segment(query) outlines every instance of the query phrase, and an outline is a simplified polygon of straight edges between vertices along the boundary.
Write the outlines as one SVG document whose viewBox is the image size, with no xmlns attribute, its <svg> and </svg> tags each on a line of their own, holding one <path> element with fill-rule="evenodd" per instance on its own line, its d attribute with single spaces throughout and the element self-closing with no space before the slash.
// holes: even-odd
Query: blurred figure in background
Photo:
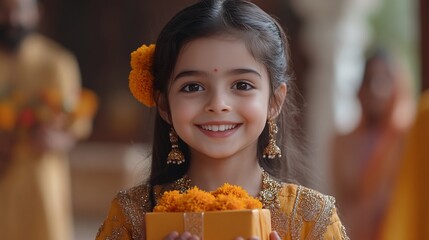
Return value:
<svg viewBox="0 0 429 240">
<path fill-rule="evenodd" d="M 337 136 L 333 141 L 332 158 L 334 194 L 341 209 L 345 225 L 349 230 L 350 239 L 362 239 L 369 240 L 376 239 L 379 233 L 380 224 L 385 215 L 387 202 L 391 196 L 392 182 L 397 176 L 400 158 L 404 143 L 405 136 L 412 122 L 414 114 L 414 104 L 410 79 L 390 55 L 381 50 L 376 50 L 366 63 L 362 82 L 357 96 L 361 106 L 361 118 L 356 128 L 351 132 L 345 135 Z"/>
<path fill-rule="evenodd" d="M 429 90 L 425 90 L 420 98 L 415 121 L 409 134 L 407 137 L 403 156 L 401 159 L 400 171 L 396 180 L 395 180 L 391 202 L 388 206 L 387 214 L 382 226 L 381 240 L 400 240 L 405 239 L 410 240 L 425 239 L 429 239 L 429 192 L 427 184 L 427 179 L 429 175 L 429 145 L 427 140 L 429 135 Z"/>
<path fill-rule="evenodd" d="M 39 6 L 37 0 L 0 0 L 0 232 L 1 238 L 17 240 L 24 239 L 42 240 L 60 239 L 65 240 L 72 239 L 73 232 L 70 190 L 69 168 L 67 160 L 67 153 L 73 147 L 77 140 L 89 135 L 97 101 L 95 96 L 91 91 L 82 89 L 78 65 L 74 56 L 56 43 L 35 32 L 39 18 Z"/>
</svg>

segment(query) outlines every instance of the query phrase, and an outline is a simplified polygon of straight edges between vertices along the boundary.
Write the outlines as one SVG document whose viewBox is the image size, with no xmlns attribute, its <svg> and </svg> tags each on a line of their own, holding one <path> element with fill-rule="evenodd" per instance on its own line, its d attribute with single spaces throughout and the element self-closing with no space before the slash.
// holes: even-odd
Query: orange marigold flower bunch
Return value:
<svg viewBox="0 0 429 240">
<path fill-rule="evenodd" d="M 0 133 L 3 129 L 3 131 L 12 131 L 15 126 L 16 118 L 16 110 L 13 102 L 6 101 L 4 100 L 0 100 Z"/>
<path fill-rule="evenodd" d="M 258 199 L 251 197 L 242 187 L 231 185 L 226 183 L 214 191 L 212 192 L 207 192 L 195 187 L 182 194 L 177 190 L 165 192 L 154 209 L 154 212 L 200 212 L 209 211 L 232 210 L 255 209 L 262 209 L 262 204 Z"/>
<path fill-rule="evenodd" d="M 149 107 L 155 106 L 155 102 L 153 96 L 153 87 L 154 77 L 152 72 L 152 68 L 155 48 L 155 44 L 150 44 L 149 46 L 143 45 L 136 50 L 131 53 L 131 70 L 129 76 L 129 87 L 132 94 L 138 101 Z"/>
<path fill-rule="evenodd" d="M 98 107 L 98 98 L 96 94 L 96 93 L 91 90 L 86 88 L 82 88 L 79 100 L 72 113 L 75 118 L 93 118 L 97 111 Z"/>
</svg>

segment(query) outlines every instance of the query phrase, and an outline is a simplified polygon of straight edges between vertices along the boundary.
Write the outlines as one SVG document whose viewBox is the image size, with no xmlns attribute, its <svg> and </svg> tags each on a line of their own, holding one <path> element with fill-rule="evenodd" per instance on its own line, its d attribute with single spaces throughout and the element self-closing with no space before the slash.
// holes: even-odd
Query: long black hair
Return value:
<svg viewBox="0 0 429 240">
<path fill-rule="evenodd" d="M 277 119 L 279 131 L 277 135 L 277 142 L 283 153 L 281 158 L 271 159 L 262 159 L 262 152 L 269 139 L 267 125 L 258 140 L 258 154 L 259 164 L 272 175 L 280 179 L 290 181 L 297 178 L 294 170 L 293 163 L 299 163 L 301 159 L 300 131 L 296 122 L 299 111 L 294 102 L 294 88 L 292 83 L 293 77 L 290 65 L 289 52 L 289 45 L 285 33 L 277 21 L 253 3 L 243 0 L 203 0 L 182 10 L 171 19 L 162 30 L 157 40 L 154 59 L 153 72 L 155 78 L 154 87 L 155 94 L 159 95 L 169 111 L 168 96 L 171 76 L 180 51 L 183 46 L 193 40 L 203 37 L 209 37 L 215 35 L 228 35 L 237 37 L 245 42 L 247 48 L 255 59 L 266 66 L 271 82 L 271 97 L 275 89 L 282 83 L 286 83 L 288 91 L 283 109 Z M 157 112 L 155 118 L 151 172 L 149 179 L 150 185 L 162 184 L 178 179 L 186 173 L 190 163 L 190 152 L 187 145 L 179 139 L 179 147 L 184 154 L 187 161 L 181 165 L 167 164 L 166 160 L 171 147 L 169 140 L 169 132 L 171 127 Z"/>
</svg>

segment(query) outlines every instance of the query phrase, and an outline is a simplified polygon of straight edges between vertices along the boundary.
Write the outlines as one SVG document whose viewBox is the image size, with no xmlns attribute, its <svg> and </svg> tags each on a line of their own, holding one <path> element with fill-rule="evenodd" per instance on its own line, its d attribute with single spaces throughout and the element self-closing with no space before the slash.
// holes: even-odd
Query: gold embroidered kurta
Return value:
<svg viewBox="0 0 429 240">
<path fill-rule="evenodd" d="M 262 187 L 259 197 L 264 207 L 270 209 L 272 217 L 272 228 L 277 231 L 282 238 L 286 240 L 309 239 L 320 239 L 339 240 L 348 239 L 344 228 L 338 216 L 336 211 L 334 198 L 305 187 L 293 184 L 282 183 L 275 180 L 264 172 Z M 97 240 L 130 239 L 136 240 L 145 239 L 145 213 L 152 210 L 150 195 L 152 190 L 156 201 L 159 199 L 163 192 L 171 190 L 178 190 L 182 192 L 192 187 L 190 179 L 186 176 L 172 183 L 151 187 L 145 183 L 125 191 L 120 192 L 112 202 L 109 213 L 103 224 L 100 228 L 96 238 Z"/>
</svg>

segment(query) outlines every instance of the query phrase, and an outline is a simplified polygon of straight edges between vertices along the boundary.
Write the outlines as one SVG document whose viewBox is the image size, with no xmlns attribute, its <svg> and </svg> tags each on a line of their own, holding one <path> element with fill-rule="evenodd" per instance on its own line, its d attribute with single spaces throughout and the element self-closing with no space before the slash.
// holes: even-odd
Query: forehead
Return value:
<svg viewBox="0 0 429 240">
<path fill-rule="evenodd" d="M 255 59 L 249 51 L 244 41 L 236 37 L 224 36 L 215 36 L 209 37 L 195 39 L 184 45 L 179 54 L 176 64 L 175 70 L 184 69 L 192 69 L 197 68 L 200 70 L 208 70 L 212 68 L 216 68 L 220 70 L 225 70 L 244 67 L 253 67 L 262 71 L 266 71 L 264 66 Z"/>
</svg>

